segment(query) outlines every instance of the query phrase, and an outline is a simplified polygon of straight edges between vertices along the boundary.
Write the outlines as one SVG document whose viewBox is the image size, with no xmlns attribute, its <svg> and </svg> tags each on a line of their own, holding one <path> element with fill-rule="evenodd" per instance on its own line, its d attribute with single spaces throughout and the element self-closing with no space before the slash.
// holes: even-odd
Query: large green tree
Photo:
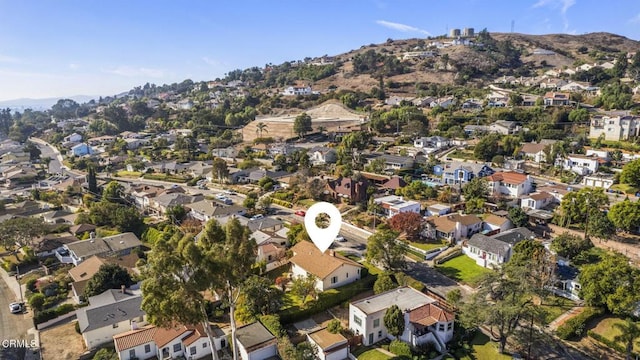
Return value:
<svg viewBox="0 0 640 360">
<path fill-rule="evenodd" d="M 511 221 L 515 227 L 523 227 L 529 224 L 529 217 L 523 209 L 519 206 L 513 206 L 515 207 L 510 207 L 508 210 L 508 217 Z"/>
<path fill-rule="evenodd" d="M 312 131 L 312 121 L 311 116 L 304 112 L 295 117 L 293 128 L 294 132 L 301 138 L 307 133 Z"/>
<path fill-rule="evenodd" d="M 567 232 L 564 232 L 553 239 L 551 245 L 551 249 L 556 252 L 559 256 L 567 258 L 572 259 L 577 256 L 584 251 L 586 251 L 593 247 L 593 245 L 591 241 L 580 236 L 574 235 Z"/>
<path fill-rule="evenodd" d="M 123 199 L 124 193 L 124 186 L 116 181 L 110 181 L 105 187 L 102 194 L 102 200 L 115 203 L 121 203 L 125 200 Z"/>
<path fill-rule="evenodd" d="M 620 182 L 624 184 L 628 184 L 635 187 L 640 187 L 640 159 L 636 159 L 628 163 L 624 166 L 620 175 Z"/>
<path fill-rule="evenodd" d="M 247 315 L 253 318 L 257 318 L 261 315 L 267 315 L 274 314 L 279 310 L 282 305 L 283 293 L 279 288 L 273 286 L 273 281 L 264 277 L 256 275 L 253 275 L 248 278 L 243 287 L 241 305 L 239 305 Z"/>
<path fill-rule="evenodd" d="M 608 213 L 608 217 L 615 226 L 616 228 L 628 231 L 636 231 L 640 225 L 640 202 L 631 202 L 628 199 L 613 205 Z"/>
<path fill-rule="evenodd" d="M 406 247 L 402 242 L 397 241 L 398 233 L 390 230 L 379 230 L 368 238 L 366 257 L 368 261 L 382 266 L 385 270 L 392 271 L 398 271 L 403 270 L 406 266 L 406 261 L 404 257 L 406 251 Z"/>
<path fill-rule="evenodd" d="M 217 157 L 213 159 L 212 168 L 212 175 L 216 178 L 217 178 L 220 183 L 222 183 L 224 179 L 226 179 L 229 174 L 229 172 L 226 161 L 221 158 Z"/>
<path fill-rule="evenodd" d="M 480 199 L 486 199 L 489 194 L 489 187 L 487 181 L 483 178 L 477 177 L 474 178 L 462 187 L 462 192 L 466 200 L 479 198 Z"/>
<path fill-rule="evenodd" d="M 37 237 L 45 233 L 47 228 L 42 219 L 42 218 L 19 217 L 19 218 L 8 219 L 0 223 L 0 243 L 7 249 L 16 249 L 17 247 L 32 246 Z"/>
<path fill-rule="evenodd" d="M 310 297 L 314 298 L 316 294 L 316 285 L 317 279 L 313 274 L 308 274 L 306 277 L 300 276 L 294 278 L 291 284 L 291 293 L 301 299 L 303 306 L 305 305 Z"/>
<path fill-rule="evenodd" d="M 401 309 L 395 304 L 394 304 L 386 310 L 383 319 L 385 327 L 390 335 L 397 337 L 401 335 L 405 329 L 405 322 L 404 315 Z"/>
<path fill-rule="evenodd" d="M 602 189 L 594 188 L 583 188 L 578 191 L 572 191 L 566 194 L 563 198 L 560 205 L 560 211 L 562 215 L 561 221 L 562 219 L 561 225 L 566 226 L 570 224 L 575 224 L 584 225 L 590 216 L 599 211 L 609 204 L 609 199 Z"/>
<path fill-rule="evenodd" d="M 85 298 L 97 295 L 109 289 L 118 289 L 122 286 L 129 287 L 133 284 L 133 280 L 127 270 L 117 264 L 105 264 L 100 267 L 98 271 L 89 281 L 86 286 L 83 294 Z"/>
</svg>

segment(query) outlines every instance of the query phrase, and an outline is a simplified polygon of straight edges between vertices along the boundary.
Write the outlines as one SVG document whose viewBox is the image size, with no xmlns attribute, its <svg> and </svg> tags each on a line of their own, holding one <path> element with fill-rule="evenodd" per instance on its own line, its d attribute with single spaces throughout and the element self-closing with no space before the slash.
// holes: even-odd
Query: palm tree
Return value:
<svg viewBox="0 0 640 360">
<path fill-rule="evenodd" d="M 262 122 L 259 122 L 256 126 L 256 133 L 259 134 L 259 137 L 262 138 L 262 134 L 263 132 L 267 132 L 269 131 L 265 129 L 269 126 L 268 125 Z"/>
<path fill-rule="evenodd" d="M 624 323 L 617 323 L 613 324 L 613 327 L 620 330 L 621 334 L 615 336 L 614 341 L 619 342 L 624 342 L 626 349 L 626 360 L 632 360 L 632 355 L 634 343 L 636 339 L 640 338 L 640 323 L 635 322 L 628 318 Z"/>
</svg>

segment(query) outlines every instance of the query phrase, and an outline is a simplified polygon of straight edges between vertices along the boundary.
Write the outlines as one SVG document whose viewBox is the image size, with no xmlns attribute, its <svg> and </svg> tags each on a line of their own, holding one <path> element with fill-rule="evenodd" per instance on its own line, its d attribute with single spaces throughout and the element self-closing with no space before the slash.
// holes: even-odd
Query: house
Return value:
<svg viewBox="0 0 640 360">
<path fill-rule="evenodd" d="M 93 154 L 93 149 L 86 143 L 81 143 L 71 147 L 71 151 L 74 156 L 78 156 L 79 157 L 81 156 Z"/>
<path fill-rule="evenodd" d="M 438 203 L 439 204 L 434 204 L 427 207 L 426 210 L 426 215 L 430 217 L 431 216 L 440 216 L 445 215 L 451 212 L 451 206 L 449 205 L 440 204 Z"/>
<path fill-rule="evenodd" d="M 57 250 L 62 250 L 65 244 L 67 244 L 78 241 L 78 238 L 68 233 L 64 233 L 60 234 L 48 234 L 38 238 L 34 241 L 33 246 L 34 253 L 39 257 L 46 257 L 54 255 Z"/>
<path fill-rule="evenodd" d="M 548 144 L 544 143 L 524 143 L 520 150 L 520 154 L 524 157 L 532 160 L 537 163 L 546 162 L 546 155 L 544 150 Z"/>
<path fill-rule="evenodd" d="M 489 214 L 484 220 L 483 227 L 483 233 L 486 235 L 490 234 L 494 234 L 506 231 L 513 228 L 513 224 L 509 218 L 493 214 Z"/>
<path fill-rule="evenodd" d="M 402 196 L 390 195 L 374 199 L 375 204 L 380 204 L 383 210 L 383 214 L 390 218 L 400 213 L 409 212 L 420 214 L 421 208 L 420 202 L 404 200 Z"/>
<path fill-rule="evenodd" d="M 532 188 L 532 183 L 530 177 L 527 175 L 516 172 L 497 172 L 486 177 L 487 183 L 491 194 L 500 195 L 504 195 L 512 198 L 516 198 L 529 193 Z"/>
<path fill-rule="evenodd" d="M 220 218 L 234 216 L 241 216 L 245 215 L 247 209 L 238 205 L 226 205 L 210 200 L 203 200 L 191 203 L 186 206 L 189 210 L 189 216 L 201 221 L 206 222 L 214 218 Z"/>
<path fill-rule="evenodd" d="M 113 340 L 119 360 L 169 359 L 183 358 L 192 359 L 201 359 L 211 354 L 211 346 L 210 341 L 202 325 L 186 326 L 177 324 L 171 327 L 163 328 L 150 325 L 113 336 Z M 226 335 L 219 327 L 211 325 L 216 350 L 220 350 L 226 346 Z"/>
<path fill-rule="evenodd" d="M 451 96 L 440 98 L 439 98 L 431 102 L 430 106 L 431 108 L 438 107 L 438 106 L 446 109 L 450 106 L 455 105 L 456 101 L 455 97 Z"/>
<path fill-rule="evenodd" d="M 396 170 L 401 169 L 409 169 L 413 167 L 414 163 L 414 158 L 407 156 L 402 156 L 386 154 L 372 154 L 366 157 L 367 164 L 371 164 L 375 160 L 380 159 L 384 159 L 385 169 L 392 169 Z"/>
<path fill-rule="evenodd" d="M 243 360 L 260 360 L 272 358 L 277 356 L 277 339 L 261 322 L 255 322 L 237 328 L 236 333 L 237 345 L 240 357 Z"/>
<path fill-rule="evenodd" d="M 68 225 L 74 224 L 76 218 L 79 214 L 70 212 L 66 210 L 52 210 L 38 215 L 43 219 L 44 223 L 49 224 L 70 224 Z"/>
<path fill-rule="evenodd" d="M 312 346 L 316 348 L 317 352 L 317 357 L 321 360 L 339 360 L 348 359 L 349 355 L 349 348 L 348 341 L 344 336 L 339 333 L 334 334 L 330 332 L 325 328 L 314 331 L 307 334 L 307 339 Z"/>
<path fill-rule="evenodd" d="M 483 221 L 475 215 L 463 215 L 455 213 L 442 216 L 433 216 L 427 218 L 426 228 L 424 232 L 425 236 L 432 239 L 446 240 L 452 244 L 455 244 L 459 242 L 464 238 L 468 238 L 482 230 Z"/>
<path fill-rule="evenodd" d="M 407 184 L 406 181 L 402 178 L 398 176 L 393 176 L 393 177 L 381 185 L 381 189 L 385 189 L 395 193 L 395 191 L 404 187 L 408 185 Z"/>
<path fill-rule="evenodd" d="M 313 94 L 312 93 L 312 88 L 309 86 L 300 87 L 294 86 L 290 86 L 286 88 L 285 89 L 282 94 L 286 96 L 293 96 L 302 95 L 304 96 Z"/>
<path fill-rule="evenodd" d="M 270 239 L 257 245 L 257 255 L 256 262 L 264 262 L 265 266 L 265 271 L 270 271 L 278 267 L 286 264 L 286 247 L 279 244 L 279 242 L 287 243 L 286 238 L 274 239 L 270 237 Z"/>
<path fill-rule="evenodd" d="M 487 268 L 498 267 L 505 263 L 507 263 L 512 255 L 512 248 L 519 242 L 525 240 L 531 240 L 535 239 L 535 235 L 530 230 L 520 227 L 501 232 L 490 237 L 482 234 L 475 234 L 463 245 L 462 249 L 463 253 L 473 259 L 480 266 Z"/>
<path fill-rule="evenodd" d="M 142 146 L 148 145 L 151 141 L 150 139 L 140 138 L 125 138 L 124 140 L 126 144 L 127 148 L 127 149 L 132 150 L 136 149 Z"/>
<path fill-rule="evenodd" d="M 88 349 L 93 349 L 99 346 L 113 341 L 113 336 L 125 332 L 132 330 L 139 326 L 146 325 L 147 321 L 145 312 L 141 308 L 142 298 L 139 294 L 135 294 L 129 290 L 123 289 L 118 290 L 110 289 L 98 295 L 89 298 L 90 305 L 76 310 L 76 314 L 78 321 L 79 330 Z"/>
<path fill-rule="evenodd" d="M 76 267 L 83 261 L 94 255 L 127 255 L 134 249 L 139 247 L 143 244 L 133 232 L 128 232 L 102 238 L 91 238 L 87 240 L 83 240 L 63 245 L 63 251 L 56 251 L 56 257 L 63 263 L 73 263 Z"/>
<path fill-rule="evenodd" d="M 551 184 L 545 184 L 547 185 L 537 187 L 537 192 L 546 192 L 550 194 L 554 197 L 554 201 L 560 203 L 566 194 L 574 190 L 572 189 L 574 188 L 561 185 Z"/>
<path fill-rule="evenodd" d="M 541 191 L 533 193 L 523 196 L 520 200 L 520 205 L 524 210 L 529 209 L 540 210 L 546 208 L 550 205 L 556 201 L 555 197 L 551 194 L 545 191 Z"/>
<path fill-rule="evenodd" d="M 367 180 L 361 180 L 357 181 L 351 178 L 341 177 L 337 179 L 327 181 L 327 189 L 329 196 L 335 199 L 343 198 L 351 202 L 359 202 L 366 201 L 367 197 L 367 189 L 369 185 Z"/>
<path fill-rule="evenodd" d="M 570 170 L 580 175 L 585 175 L 592 174 L 598 171 L 600 163 L 600 160 L 595 156 L 589 156 L 578 154 L 569 154 L 565 159 L 561 159 L 563 168 L 566 170 Z"/>
<path fill-rule="evenodd" d="M 188 195 L 181 193 L 166 193 L 155 197 L 151 199 L 149 208 L 155 211 L 160 214 L 165 214 L 168 209 L 177 206 L 185 206 L 194 202 L 201 201 L 205 198 L 201 195 L 194 196 L 192 195 Z"/>
<path fill-rule="evenodd" d="M 311 150 L 310 159 L 313 165 L 334 164 L 337 160 L 337 153 L 335 149 L 326 147 L 316 147 Z"/>
<path fill-rule="evenodd" d="M 359 280 L 361 275 L 362 265 L 337 253 L 332 250 L 323 253 L 312 243 L 308 241 L 301 241 L 291 248 L 293 255 L 290 259 L 292 277 L 305 277 L 310 274 L 316 277 L 316 290 L 323 291 L 342 286 L 353 282 Z"/>
<path fill-rule="evenodd" d="M 623 115 L 615 116 L 597 115 L 591 117 L 589 136 L 591 138 L 599 138 L 600 136 L 604 136 L 604 140 L 611 141 L 616 141 L 629 140 L 640 136 L 640 116 Z"/>
<path fill-rule="evenodd" d="M 550 79 L 543 80 L 540 84 L 540 88 L 545 89 L 554 90 L 558 90 L 563 86 L 567 84 L 567 81 L 563 80 L 564 79 L 552 78 L 548 78 Z"/>
<path fill-rule="evenodd" d="M 106 135 L 104 136 L 96 137 L 88 139 L 87 142 L 90 146 L 105 145 L 113 143 L 116 139 L 116 137 L 114 136 Z"/>
<path fill-rule="evenodd" d="M 125 269 L 133 275 L 136 273 L 134 269 L 139 258 L 135 253 L 117 257 L 105 257 L 93 256 L 84 261 L 77 266 L 70 269 L 68 273 L 73 282 L 71 283 L 72 297 L 79 304 L 84 302 L 84 291 L 89 280 L 99 271 L 100 267 L 106 264 L 115 264 L 120 266 Z"/>
<path fill-rule="evenodd" d="M 489 126 L 488 132 L 498 133 L 504 135 L 510 135 L 519 133 L 522 129 L 520 125 L 519 126 L 517 122 L 513 121 L 501 120 L 497 120 Z"/>
<path fill-rule="evenodd" d="M 441 307 L 435 299 L 421 292 L 410 287 L 404 286 L 356 301 L 349 304 L 349 329 L 357 335 L 363 335 L 362 342 L 366 347 L 385 339 L 393 339 L 392 335 L 388 334 L 384 321 L 385 312 L 393 305 L 397 305 L 404 314 L 404 332 L 399 336 L 399 340 L 406 342 L 412 346 L 416 346 L 428 343 L 434 344 L 437 350 L 441 352 L 446 351 L 446 344 L 453 338 L 455 314 Z"/>
<path fill-rule="evenodd" d="M 429 137 L 421 137 L 414 140 L 414 147 L 424 149 L 430 149 L 437 150 L 445 148 L 451 146 L 451 141 L 447 138 L 439 136 L 433 136 Z"/>
<path fill-rule="evenodd" d="M 81 142 L 83 138 L 82 135 L 79 134 L 74 132 L 74 133 L 71 134 L 65 137 L 64 138 L 64 142 L 69 143 L 77 143 Z"/>
<path fill-rule="evenodd" d="M 81 237 L 85 234 L 87 233 L 94 232 L 95 231 L 97 227 L 95 225 L 91 224 L 86 224 L 82 224 L 74 225 L 69 228 L 69 232 L 75 236 L 77 237 Z"/>
<path fill-rule="evenodd" d="M 584 176 L 582 180 L 582 186 L 601 188 L 607 190 L 614 184 L 614 176 L 610 174 L 596 173 L 595 174 Z"/>
<path fill-rule="evenodd" d="M 579 282 L 579 270 L 558 260 L 554 273 L 555 273 L 556 281 L 551 290 L 557 295 L 576 301 L 580 301 L 581 284 Z"/>
<path fill-rule="evenodd" d="M 521 95 L 522 97 L 522 101 L 521 106 L 535 106 L 539 98 L 539 96 L 533 95 L 528 95 L 524 94 L 526 95 Z"/>
<path fill-rule="evenodd" d="M 494 172 L 486 163 L 458 162 L 450 162 L 440 165 L 433 166 L 434 175 L 442 177 L 443 183 L 449 185 L 457 184 L 462 185 L 470 181 L 474 178 L 488 176 Z"/>
<path fill-rule="evenodd" d="M 568 93 L 554 92 L 548 92 L 543 96 L 544 106 L 566 106 L 570 104 L 570 97 Z"/>
</svg>

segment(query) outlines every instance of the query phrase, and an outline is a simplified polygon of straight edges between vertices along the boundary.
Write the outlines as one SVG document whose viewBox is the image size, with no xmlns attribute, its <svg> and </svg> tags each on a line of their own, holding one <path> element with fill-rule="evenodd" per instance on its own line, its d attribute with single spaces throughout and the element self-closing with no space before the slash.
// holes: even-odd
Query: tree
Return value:
<svg viewBox="0 0 640 360">
<path fill-rule="evenodd" d="M 474 198 L 485 199 L 489 196 L 489 189 L 487 181 L 483 178 L 477 177 L 474 178 L 462 187 L 462 192 L 464 196 L 467 201 Z"/>
<path fill-rule="evenodd" d="M 29 304 L 33 309 L 37 311 L 41 311 L 44 307 L 45 300 L 46 298 L 44 294 L 40 293 L 37 293 L 32 295 L 29 299 Z"/>
<path fill-rule="evenodd" d="M 261 197 L 257 204 L 259 208 L 268 213 L 271 205 L 272 203 L 272 198 L 269 196 L 264 196 L 262 197 Z"/>
<path fill-rule="evenodd" d="M 586 251 L 593 247 L 592 241 L 576 235 L 572 235 L 568 232 L 564 232 L 558 236 L 553 239 L 551 245 L 551 249 L 556 252 L 559 256 L 567 258 L 572 259 L 577 256 L 584 251 Z"/>
<path fill-rule="evenodd" d="M 571 110 L 571 111 L 568 116 L 568 121 L 576 123 L 581 122 L 585 122 L 589 120 L 590 116 L 589 112 L 584 108 L 579 108 L 581 109 L 577 109 Z"/>
<path fill-rule="evenodd" d="M 181 205 L 177 205 L 173 206 L 170 206 L 166 208 L 165 214 L 172 222 L 179 223 L 186 217 L 187 213 L 186 209 Z"/>
<path fill-rule="evenodd" d="M 413 239 L 417 238 L 422 228 L 423 222 L 422 216 L 418 213 L 412 212 L 402 212 L 395 215 L 389 219 L 388 223 L 391 228 L 392 229 L 399 233 L 404 232 L 409 239 Z"/>
<path fill-rule="evenodd" d="M 40 159 L 41 154 L 41 150 L 33 143 L 32 142 L 28 142 L 24 148 L 23 151 L 28 152 L 30 157 L 30 161 L 33 162 L 39 159 Z"/>
<path fill-rule="evenodd" d="M 529 217 L 526 213 L 521 207 L 517 206 L 513 207 L 508 208 L 508 217 L 511 221 L 515 227 L 525 227 L 529 222 Z"/>
<path fill-rule="evenodd" d="M 514 106 L 518 106 L 522 105 L 523 99 L 523 97 L 518 93 L 512 92 L 509 96 L 509 105 Z"/>
<path fill-rule="evenodd" d="M 640 202 L 632 202 L 626 199 L 624 201 L 614 204 L 610 209 L 607 215 L 616 228 L 628 231 L 637 231 L 640 223 Z"/>
<path fill-rule="evenodd" d="M 386 274 L 382 274 L 380 275 L 379 275 L 374 284 L 373 289 L 375 294 L 379 294 L 396 288 L 397 286 L 392 279 L 390 275 Z"/>
<path fill-rule="evenodd" d="M 105 187 L 103 191 L 102 198 L 105 201 L 115 203 L 122 203 L 123 201 L 124 189 L 123 185 L 116 181 L 110 181 Z"/>
<path fill-rule="evenodd" d="M 602 189 L 594 188 L 583 188 L 578 191 L 574 191 L 570 192 L 563 197 L 560 206 L 560 210 L 565 224 L 560 224 L 567 226 L 570 224 L 585 224 L 589 216 L 603 208 L 603 207 L 609 203 L 609 199 Z"/>
<path fill-rule="evenodd" d="M 283 303 L 282 301 L 283 293 L 280 289 L 272 286 L 272 282 L 267 278 L 255 275 L 251 275 L 244 284 L 242 291 L 243 296 L 240 307 L 244 309 L 247 314 L 251 315 L 251 317 L 256 318 L 260 315 L 269 315 L 274 314 L 279 310 Z"/>
<path fill-rule="evenodd" d="M 597 263 L 584 265 L 581 269 L 579 277 L 579 281 L 581 285 L 581 295 L 586 303 L 591 306 L 605 307 L 614 314 L 623 316 L 627 316 L 631 315 L 640 299 L 640 271 L 629 264 L 629 259 L 620 254 L 607 254 Z"/>
<path fill-rule="evenodd" d="M 402 311 L 398 306 L 394 304 L 386 310 L 383 318 L 384 324 L 389 334 L 395 337 L 399 337 L 403 333 L 405 328 L 405 324 L 404 315 Z"/>
<path fill-rule="evenodd" d="M 226 161 L 224 159 L 217 157 L 216 156 L 213 160 L 212 165 L 212 175 L 216 178 L 217 178 L 219 183 L 222 183 L 224 178 L 225 180 L 229 174 L 229 170 L 228 170 Z"/>
<path fill-rule="evenodd" d="M 316 293 L 316 277 L 308 273 L 306 277 L 300 276 L 294 278 L 292 282 L 291 289 L 291 293 L 295 295 L 301 299 L 303 306 L 305 305 L 309 297 L 315 297 Z"/>
<path fill-rule="evenodd" d="M 615 234 L 616 230 L 615 226 L 605 213 L 601 211 L 596 211 L 591 214 L 588 220 L 588 224 L 585 235 L 587 239 L 592 236 L 601 239 L 607 239 L 614 234 Z"/>
<path fill-rule="evenodd" d="M 624 184 L 628 184 L 637 188 L 640 187 L 640 159 L 636 159 L 628 163 L 624 166 L 620 175 L 620 182 Z"/>
<path fill-rule="evenodd" d="M 461 299 L 462 301 L 462 294 L 460 288 L 456 288 L 446 293 L 446 301 L 455 306 L 459 306 Z"/>
<path fill-rule="evenodd" d="M 20 217 L 18 218 L 8 219 L 0 223 L 0 244 L 7 249 L 15 249 L 16 245 L 22 247 L 32 245 L 34 240 L 39 236 L 45 233 L 46 227 L 42 219 L 43 218 L 24 218 Z"/>
<path fill-rule="evenodd" d="M 476 145 L 474 149 L 474 157 L 480 160 L 486 161 L 490 161 L 494 156 L 500 154 L 500 148 L 499 144 L 501 137 L 499 134 L 489 134 L 480 139 Z"/>
<path fill-rule="evenodd" d="M 327 326 L 327 330 L 331 333 L 333 334 L 337 334 L 341 332 L 342 330 L 342 324 L 340 320 L 336 318 L 335 318 L 331 320 L 330 321 Z"/>
<path fill-rule="evenodd" d="M 97 181 L 95 167 L 93 166 L 89 166 L 88 168 L 87 179 L 88 189 L 91 194 L 97 195 L 98 193 Z"/>
<path fill-rule="evenodd" d="M 259 122 L 256 126 L 256 131 L 259 135 L 258 136 L 259 138 L 263 138 L 262 137 L 263 132 L 267 132 L 269 131 L 265 129 L 269 126 L 268 125 L 262 122 Z"/>
<path fill-rule="evenodd" d="M 295 117 L 293 128 L 294 132 L 301 138 L 308 132 L 312 131 L 312 121 L 311 116 L 304 112 Z"/>
<path fill-rule="evenodd" d="M 98 271 L 89 281 L 86 286 L 83 294 L 85 298 L 97 295 L 109 289 L 119 289 L 123 286 L 128 287 L 133 284 L 133 280 L 127 270 L 117 264 L 105 264 L 100 267 Z"/>
<path fill-rule="evenodd" d="M 403 270 L 406 266 L 404 255 L 406 251 L 406 246 L 401 242 L 396 240 L 398 235 L 396 232 L 389 230 L 381 230 L 376 232 L 368 238 L 366 257 L 368 261 L 380 264 L 385 269 L 391 271 L 396 271 Z"/>
<path fill-rule="evenodd" d="M 622 323 L 614 323 L 613 327 L 619 330 L 620 334 L 615 336 L 614 339 L 615 342 L 622 342 L 625 344 L 626 360 L 631 360 L 632 359 L 634 344 L 636 339 L 640 338 L 640 325 L 636 322 L 629 318 L 628 318 Z"/>
<path fill-rule="evenodd" d="M 98 350 L 92 359 L 95 360 L 119 360 L 118 354 L 115 353 L 115 351 L 109 348 L 104 348 L 99 350 Z"/>
</svg>

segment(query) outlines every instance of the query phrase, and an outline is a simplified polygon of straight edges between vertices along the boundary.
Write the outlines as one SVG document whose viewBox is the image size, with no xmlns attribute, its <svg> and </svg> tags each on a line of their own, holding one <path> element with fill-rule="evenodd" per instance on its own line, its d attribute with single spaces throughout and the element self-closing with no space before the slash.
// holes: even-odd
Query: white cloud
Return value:
<svg viewBox="0 0 640 360">
<path fill-rule="evenodd" d="M 165 71 L 161 69 L 148 68 L 142 67 L 135 67 L 123 65 L 115 68 L 109 69 L 104 69 L 101 71 L 111 74 L 127 77 L 142 77 L 161 78 L 165 76 Z"/>
<path fill-rule="evenodd" d="M 639 13 L 628 21 L 631 23 L 640 23 L 640 13 Z"/>
<path fill-rule="evenodd" d="M 377 23 L 377 24 L 388 28 L 391 29 L 403 32 L 416 32 L 429 36 L 431 35 L 428 31 L 414 27 L 409 25 L 381 20 L 379 20 L 375 22 Z"/>
<path fill-rule="evenodd" d="M 21 61 L 18 58 L 6 55 L 0 54 L 0 63 L 17 63 Z"/>
<path fill-rule="evenodd" d="M 205 56 L 203 58 L 202 56 L 202 61 L 206 63 L 208 65 L 213 67 L 217 67 L 221 66 L 221 63 L 218 61 Z"/>
<path fill-rule="evenodd" d="M 567 11 L 576 3 L 576 0 L 539 0 L 532 6 L 533 8 L 548 7 L 554 9 L 559 9 L 563 21 L 564 31 L 566 33 L 575 33 L 577 30 L 569 30 L 569 23 L 567 15 Z"/>
<path fill-rule="evenodd" d="M 74 63 L 71 63 L 68 65 L 69 69 L 74 70 L 78 69 L 80 66 L 78 64 Z"/>
</svg>

